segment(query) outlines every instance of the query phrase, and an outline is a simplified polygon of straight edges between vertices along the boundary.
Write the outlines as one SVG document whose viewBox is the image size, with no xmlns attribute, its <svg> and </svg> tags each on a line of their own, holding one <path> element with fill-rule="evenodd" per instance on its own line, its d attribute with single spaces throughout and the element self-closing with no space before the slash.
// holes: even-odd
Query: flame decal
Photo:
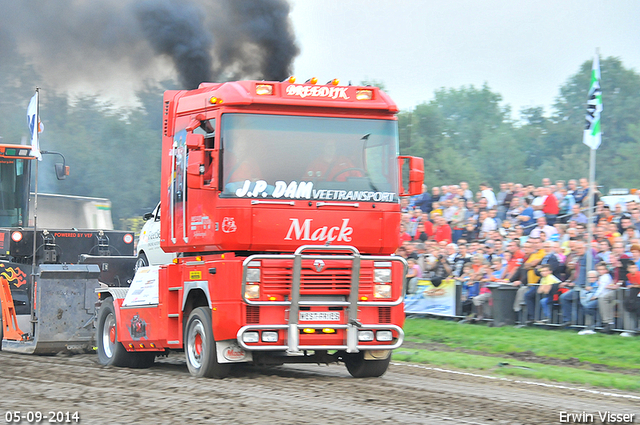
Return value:
<svg viewBox="0 0 640 425">
<path fill-rule="evenodd" d="M 13 284 L 17 288 L 21 287 L 27 283 L 27 277 L 25 272 L 19 268 L 9 267 L 0 272 L 0 276 L 4 277 L 8 282 Z M 6 267 L 2 264 L 0 264 L 0 267 Z"/>
</svg>

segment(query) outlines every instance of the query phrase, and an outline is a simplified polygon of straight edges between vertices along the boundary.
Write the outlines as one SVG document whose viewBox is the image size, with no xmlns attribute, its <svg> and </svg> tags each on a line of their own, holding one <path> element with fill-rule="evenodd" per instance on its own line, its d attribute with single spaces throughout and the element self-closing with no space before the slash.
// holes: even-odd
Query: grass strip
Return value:
<svg viewBox="0 0 640 425">
<path fill-rule="evenodd" d="M 585 370 L 577 368 L 539 364 L 498 357 L 491 357 L 462 353 L 442 352 L 418 349 L 405 350 L 401 348 L 393 353 L 393 360 L 449 367 L 472 372 L 488 372 L 493 375 L 501 375 L 585 385 L 629 391 L 640 391 L 640 381 L 637 376 L 614 373 Z"/>
<path fill-rule="evenodd" d="M 560 359 L 575 358 L 582 361 L 630 369 L 640 369 L 640 337 L 624 338 L 616 334 L 578 335 L 576 330 L 552 330 L 537 328 L 523 328 L 505 327 L 495 328 L 481 325 L 461 324 L 452 321 L 422 318 L 406 319 L 404 330 L 407 341 L 422 343 L 441 343 L 453 348 L 461 348 L 481 351 L 493 354 L 501 354 L 530 351 L 536 355 Z"/>
</svg>

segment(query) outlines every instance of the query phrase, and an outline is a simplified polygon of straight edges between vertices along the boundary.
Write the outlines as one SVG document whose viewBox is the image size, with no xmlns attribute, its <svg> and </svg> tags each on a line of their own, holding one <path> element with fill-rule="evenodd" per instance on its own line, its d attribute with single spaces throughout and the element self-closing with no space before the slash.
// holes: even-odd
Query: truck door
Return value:
<svg viewBox="0 0 640 425">
<path fill-rule="evenodd" d="M 169 198 L 171 229 L 170 232 L 171 243 L 176 244 L 180 238 L 183 242 L 188 242 L 188 238 L 186 232 L 186 217 L 185 213 L 186 209 L 187 187 L 186 183 L 187 173 L 187 168 L 186 129 L 176 133 L 173 140 L 171 170 L 169 190 Z"/>
</svg>

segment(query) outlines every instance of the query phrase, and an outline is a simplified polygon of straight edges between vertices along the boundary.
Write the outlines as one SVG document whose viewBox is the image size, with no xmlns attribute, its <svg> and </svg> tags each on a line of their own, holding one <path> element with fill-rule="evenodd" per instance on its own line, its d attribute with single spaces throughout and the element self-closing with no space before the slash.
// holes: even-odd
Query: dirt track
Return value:
<svg viewBox="0 0 640 425">
<path fill-rule="evenodd" d="M 39 357 L 0 352 L 0 424 L 4 423 L 6 410 L 39 411 L 46 415 L 50 411 L 79 412 L 82 424 L 198 424 L 202 423 L 267 424 L 373 424 L 381 423 L 412 424 L 558 424 L 560 412 L 578 413 L 585 411 L 594 415 L 596 424 L 600 423 L 597 410 L 635 414 L 635 423 L 640 423 L 640 394 L 625 398 L 568 389 L 561 389 L 450 373 L 404 364 L 393 364 L 383 378 L 351 379 L 343 365 L 318 366 L 314 365 L 286 366 L 269 369 L 240 367 L 226 380 L 195 379 L 189 375 L 182 355 L 177 354 L 158 360 L 153 368 L 142 370 L 108 368 L 96 364 L 96 355 L 79 355 L 67 357 Z M 607 393 L 622 393 L 603 389 Z"/>
</svg>

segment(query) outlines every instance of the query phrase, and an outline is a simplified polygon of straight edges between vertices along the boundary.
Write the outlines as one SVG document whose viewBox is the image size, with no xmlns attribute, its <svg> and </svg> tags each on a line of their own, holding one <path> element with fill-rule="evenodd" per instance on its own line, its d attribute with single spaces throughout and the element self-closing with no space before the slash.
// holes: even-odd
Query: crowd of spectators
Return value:
<svg viewBox="0 0 640 425">
<path fill-rule="evenodd" d="M 640 310 L 640 233 L 640 204 L 633 202 L 615 205 L 613 210 L 602 202 L 594 184 L 590 189 L 588 179 L 552 182 L 546 177 L 539 186 L 502 182 L 497 193 L 485 182 L 474 195 L 465 181 L 455 185 L 428 188 L 424 184 L 422 195 L 401 201 L 402 217 L 397 254 L 408 260 L 407 293 L 414 293 L 420 279 L 429 280 L 438 287 L 443 279 L 452 278 L 463 286 L 463 309 L 469 320 L 482 320 L 491 302 L 491 293 L 486 287 L 493 282 L 519 287 L 513 309 L 518 312 L 526 305 L 527 323 L 533 323 L 536 298 L 540 300 L 543 316 L 537 323 L 544 324 L 549 320 L 553 301 L 560 305 L 563 325 L 575 324 L 577 311 L 599 319 L 604 332 L 610 332 L 614 323 L 616 307 L 615 289 L 629 287 L 624 306 L 634 317 L 633 329 L 640 333 L 637 314 Z M 590 240 L 588 207 L 591 195 L 594 204 L 592 235 Z M 593 326 L 582 330 L 582 334 L 595 333 Z M 632 336 L 634 332 L 624 332 L 623 336 Z"/>
</svg>

